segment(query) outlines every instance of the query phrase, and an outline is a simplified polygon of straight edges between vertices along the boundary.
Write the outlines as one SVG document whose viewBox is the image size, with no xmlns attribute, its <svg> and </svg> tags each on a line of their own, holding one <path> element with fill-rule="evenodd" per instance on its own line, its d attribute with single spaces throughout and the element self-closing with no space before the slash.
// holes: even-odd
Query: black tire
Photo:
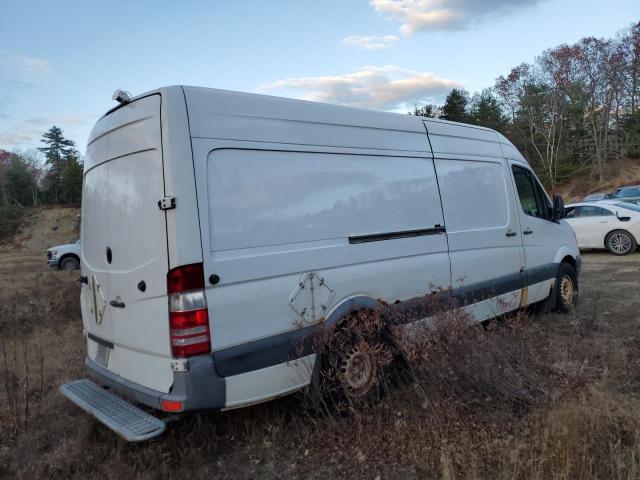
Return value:
<svg viewBox="0 0 640 480">
<path fill-rule="evenodd" d="M 63 258 L 62 258 L 59 264 L 59 266 L 60 270 L 64 270 L 69 271 L 78 269 L 80 267 L 79 260 L 74 256 L 68 256 Z"/>
<path fill-rule="evenodd" d="M 608 233 L 605 239 L 605 246 L 610 253 L 619 256 L 627 255 L 634 252 L 637 247 L 637 243 L 632 234 L 625 230 L 615 230 Z"/>
<path fill-rule="evenodd" d="M 555 293 L 555 304 L 556 310 L 565 313 L 569 312 L 577 305 L 579 289 L 578 280 L 574 267 L 568 263 L 564 262 L 559 265 L 554 289 Z"/>
</svg>

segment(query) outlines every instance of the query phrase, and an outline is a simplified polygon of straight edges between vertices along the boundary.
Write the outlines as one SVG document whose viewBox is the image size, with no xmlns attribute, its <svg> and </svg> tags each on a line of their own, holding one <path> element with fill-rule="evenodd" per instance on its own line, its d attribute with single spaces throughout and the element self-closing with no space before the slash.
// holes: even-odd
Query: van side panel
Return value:
<svg viewBox="0 0 640 480">
<path fill-rule="evenodd" d="M 358 294 L 390 301 L 407 299 L 426 293 L 429 288 L 446 288 L 451 284 L 445 234 L 432 230 L 443 221 L 433 162 L 430 158 L 400 157 L 312 152 L 272 150 L 214 149 L 198 141 L 196 149 L 198 159 L 206 155 L 206 162 L 197 165 L 204 173 L 197 175 L 199 191 L 208 191 L 208 200 L 201 199 L 201 211 L 208 211 L 207 242 L 209 254 L 204 266 L 220 277 L 220 283 L 208 289 L 207 295 L 212 315 L 212 332 L 214 352 L 309 325 L 288 304 L 306 272 L 314 272 L 335 292 L 326 312 L 343 299 Z M 415 230 L 430 230 L 424 235 L 350 244 L 349 238 Z M 207 183 L 199 182 L 205 176 Z"/>
</svg>

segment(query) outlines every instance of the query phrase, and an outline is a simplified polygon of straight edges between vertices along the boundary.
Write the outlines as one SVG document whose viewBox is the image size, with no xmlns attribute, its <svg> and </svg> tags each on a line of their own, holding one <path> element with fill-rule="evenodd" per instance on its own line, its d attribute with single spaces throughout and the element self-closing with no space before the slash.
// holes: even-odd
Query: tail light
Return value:
<svg viewBox="0 0 640 480">
<path fill-rule="evenodd" d="M 211 349 L 211 340 L 207 306 L 204 285 L 204 273 L 202 264 L 193 264 L 175 268 L 169 271 L 167 280 L 169 299 L 170 337 L 173 356 L 184 358 L 209 353 Z"/>
</svg>

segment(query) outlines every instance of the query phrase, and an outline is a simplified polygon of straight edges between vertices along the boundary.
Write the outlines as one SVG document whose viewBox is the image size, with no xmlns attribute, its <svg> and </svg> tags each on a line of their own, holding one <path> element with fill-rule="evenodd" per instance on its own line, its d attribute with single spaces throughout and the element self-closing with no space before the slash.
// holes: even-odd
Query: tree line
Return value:
<svg viewBox="0 0 640 480">
<path fill-rule="evenodd" d="M 80 202 L 82 189 L 83 163 L 74 142 L 64 137 L 62 129 L 53 125 L 48 131 L 43 134 L 41 141 L 43 145 L 37 149 L 44 155 L 44 164 L 33 155 L 0 150 L 0 206 L 5 207 L 15 206 L 20 207 L 59 204 L 71 204 Z"/>
<path fill-rule="evenodd" d="M 43 145 L 37 149 L 44 155 L 44 163 L 33 154 L 13 152 L 0 149 L 0 239 L 10 236 L 17 229 L 25 207 L 35 207 L 40 205 L 71 204 L 80 203 L 82 194 L 83 164 L 80 155 L 73 141 L 64 137 L 62 129 L 53 125 L 42 137 L 41 141 Z"/>
<path fill-rule="evenodd" d="M 530 162 L 549 189 L 576 175 L 591 174 L 596 181 L 606 179 L 608 162 L 615 159 L 640 157 L 640 21 L 610 39 L 587 37 L 572 45 L 565 44 L 546 50 L 531 63 L 524 63 L 513 68 L 505 75 L 499 76 L 493 86 L 473 95 L 462 89 L 455 89 L 450 92 L 443 105 L 428 104 L 414 110 L 413 114 L 423 116 L 475 124 L 495 129 L 507 136 Z"/>
</svg>

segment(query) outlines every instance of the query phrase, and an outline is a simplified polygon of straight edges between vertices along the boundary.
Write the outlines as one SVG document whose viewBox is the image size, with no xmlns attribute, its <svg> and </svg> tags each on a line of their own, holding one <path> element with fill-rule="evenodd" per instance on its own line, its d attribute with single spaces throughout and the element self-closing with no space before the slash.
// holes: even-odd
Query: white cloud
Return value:
<svg viewBox="0 0 640 480">
<path fill-rule="evenodd" d="M 270 91 L 277 90 L 286 92 L 297 91 L 302 92 L 301 99 L 333 103 L 371 109 L 405 111 L 420 103 L 431 102 L 444 96 L 450 89 L 463 87 L 458 81 L 439 78 L 428 72 L 418 72 L 390 65 L 381 67 L 367 66 L 353 73 L 331 76 L 289 78 L 263 85 L 261 89 Z"/>
<path fill-rule="evenodd" d="M 75 140 L 82 139 L 76 142 L 78 148 L 84 148 L 84 143 L 91 125 L 99 116 L 86 113 L 72 113 L 46 117 L 40 116 L 28 118 L 15 123 L 10 127 L 0 131 L 0 149 L 25 149 L 40 146 L 40 140 L 45 132 L 53 125 L 57 125 L 63 129 L 65 137 Z"/>
<path fill-rule="evenodd" d="M 371 6 L 378 12 L 403 22 L 400 30 L 406 37 L 418 31 L 428 30 L 464 29 L 490 16 L 504 15 L 516 10 L 537 4 L 542 0 L 410 0 L 369 0 Z"/>
<path fill-rule="evenodd" d="M 38 141 L 44 132 L 43 129 L 23 124 L 22 125 L 12 128 L 4 132 L 0 132 L 0 149 L 12 149 L 27 146 L 32 146 L 39 143 Z"/>
<path fill-rule="evenodd" d="M 368 50 L 376 50 L 385 49 L 393 46 L 398 39 L 397 35 L 373 36 L 367 36 L 351 35 L 342 39 L 342 43 L 345 45 Z"/>
<path fill-rule="evenodd" d="M 26 56 L 23 56 L 19 59 L 23 66 L 30 70 L 43 72 L 51 70 L 51 64 L 49 60 L 45 59 Z"/>
</svg>

